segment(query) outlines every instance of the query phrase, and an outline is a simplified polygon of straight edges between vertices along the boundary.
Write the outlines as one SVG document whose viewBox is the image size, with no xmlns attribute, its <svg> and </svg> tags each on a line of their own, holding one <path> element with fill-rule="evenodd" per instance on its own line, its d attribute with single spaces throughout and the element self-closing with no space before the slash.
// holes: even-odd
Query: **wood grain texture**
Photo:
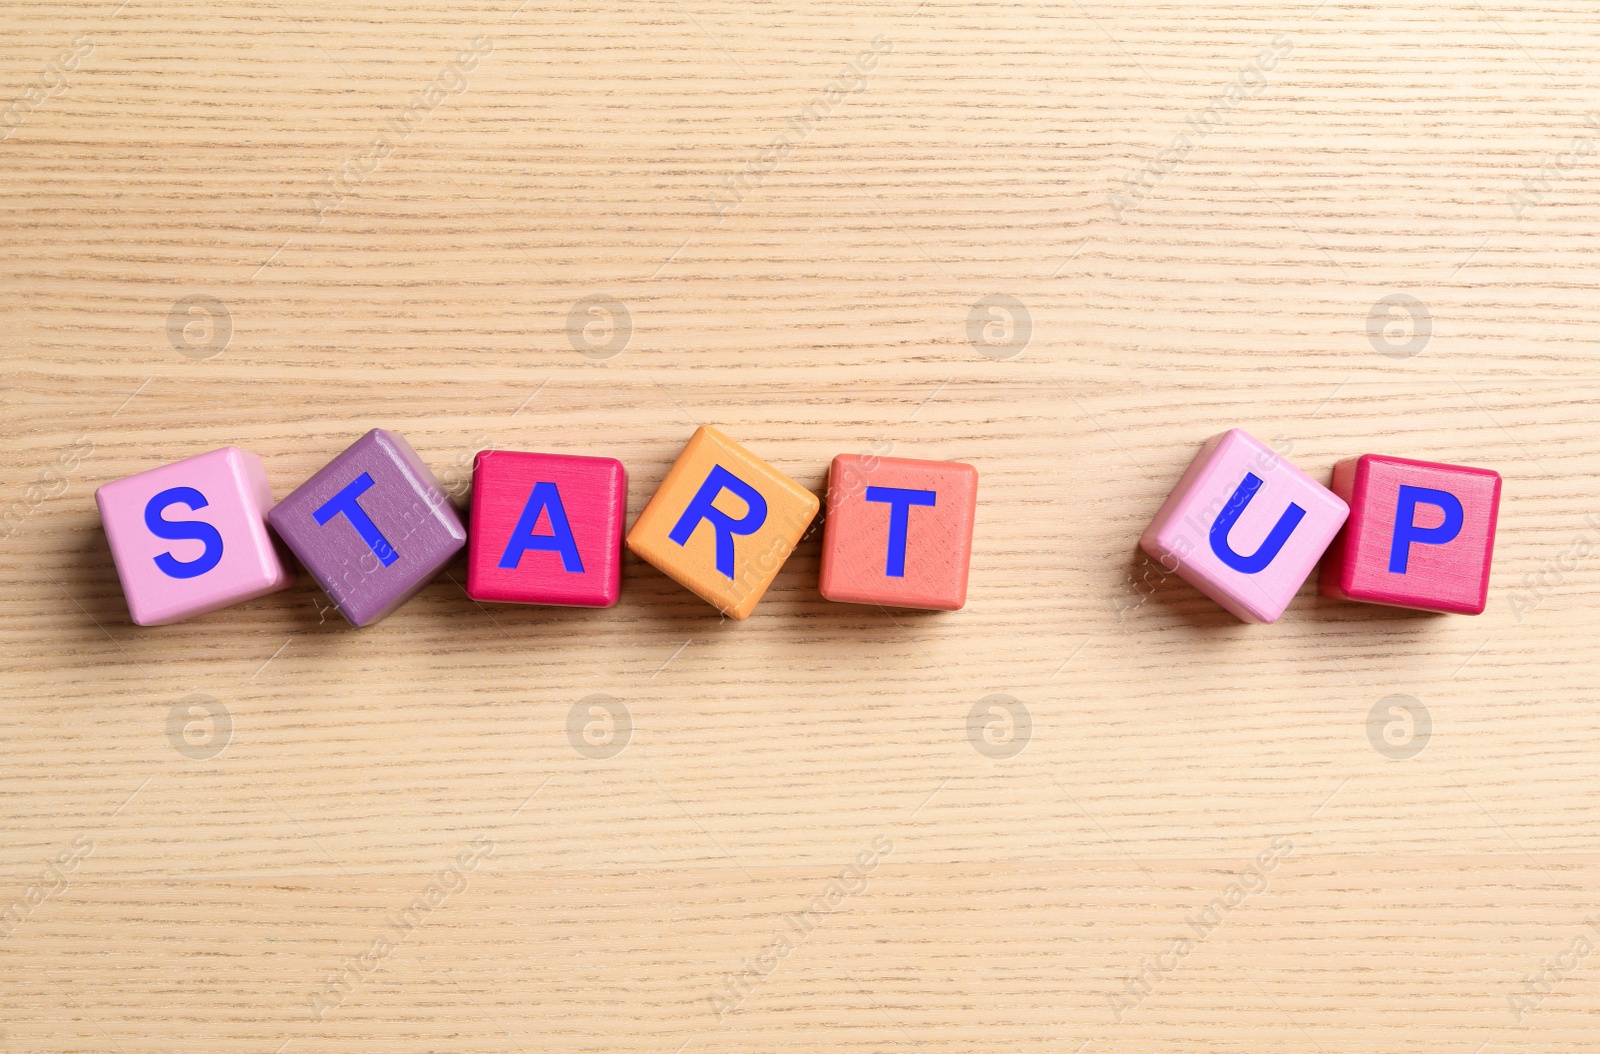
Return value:
<svg viewBox="0 0 1600 1054">
<path fill-rule="evenodd" d="M 1581 0 L 1267 4 L 889 2 L 342 3 L 17 2 L 0 9 L 0 405 L 0 906 L 0 1011 L 4 1051 L 1252 1051 L 1438 1054 L 1600 1050 L 1600 877 L 1595 650 L 1600 534 L 1595 236 L 1600 26 Z M 890 613 L 821 600 L 814 529 L 749 620 L 733 623 L 630 555 L 615 609 L 481 608 L 463 595 L 462 560 L 383 624 L 354 632 L 309 584 L 169 628 L 130 624 L 90 495 L 97 484 L 229 443 L 260 454 L 280 498 L 370 427 L 400 430 L 461 502 L 478 449 L 525 449 L 618 457 L 639 510 L 697 424 L 718 426 L 818 494 L 833 455 L 864 452 L 972 463 L 982 479 L 967 607 L 953 614 Z M 1300 595 L 1276 627 L 1245 626 L 1138 553 L 1135 542 L 1203 438 L 1238 424 L 1323 481 L 1337 459 L 1372 452 L 1497 469 L 1506 480 L 1488 608 L 1479 618 L 1431 616 Z"/>
</svg>

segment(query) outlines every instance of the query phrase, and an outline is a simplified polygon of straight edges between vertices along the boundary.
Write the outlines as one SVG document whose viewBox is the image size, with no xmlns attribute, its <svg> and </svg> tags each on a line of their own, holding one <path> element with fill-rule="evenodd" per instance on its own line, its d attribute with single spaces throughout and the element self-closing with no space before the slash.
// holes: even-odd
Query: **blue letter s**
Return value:
<svg viewBox="0 0 1600 1054">
<path fill-rule="evenodd" d="M 204 551 L 192 561 L 178 561 L 168 552 L 153 557 L 158 569 L 170 577 L 180 579 L 194 578 L 211 570 L 220 562 L 224 549 L 222 537 L 214 526 L 204 521 L 169 521 L 162 518 L 161 513 L 172 504 L 182 504 L 194 511 L 208 506 L 208 501 L 200 491 L 188 487 L 169 488 L 153 496 L 146 505 L 144 516 L 146 526 L 155 536 L 168 540 L 195 540 L 204 543 Z"/>
</svg>

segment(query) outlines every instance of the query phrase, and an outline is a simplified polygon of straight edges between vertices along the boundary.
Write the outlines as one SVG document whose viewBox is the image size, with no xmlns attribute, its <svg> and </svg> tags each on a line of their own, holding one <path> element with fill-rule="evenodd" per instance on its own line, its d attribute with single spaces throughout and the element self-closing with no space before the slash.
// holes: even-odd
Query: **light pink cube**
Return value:
<svg viewBox="0 0 1600 1054">
<path fill-rule="evenodd" d="M 268 535 L 265 517 L 274 502 L 261 459 L 235 447 L 226 447 L 100 486 L 95 496 L 133 622 L 148 626 L 177 622 L 280 590 L 292 583 L 292 576 L 283 566 Z"/>
<path fill-rule="evenodd" d="M 1245 622 L 1276 622 L 1335 537 L 1350 511 L 1344 501 L 1241 429 L 1233 429 L 1207 440 L 1140 539 L 1143 550 Z"/>
</svg>

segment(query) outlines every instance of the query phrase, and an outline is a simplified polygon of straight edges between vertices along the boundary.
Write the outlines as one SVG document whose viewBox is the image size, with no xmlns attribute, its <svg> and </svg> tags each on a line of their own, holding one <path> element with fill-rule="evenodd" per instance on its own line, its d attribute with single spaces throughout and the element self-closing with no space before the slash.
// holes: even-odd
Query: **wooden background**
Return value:
<svg viewBox="0 0 1600 1054">
<path fill-rule="evenodd" d="M 249 1052 L 1248 1051 L 1430 1054 L 1600 1050 L 1600 716 L 1595 679 L 1598 569 L 1600 26 L 1588 1 L 1233 4 L 928 0 L 333 3 L 16 0 L 0 11 L 0 403 L 0 907 L 0 1051 Z M 820 600 L 817 537 L 804 541 L 750 621 L 734 624 L 631 557 L 619 607 L 599 612 L 474 605 L 460 563 L 379 627 L 351 630 L 310 584 L 179 626 L 130 625 L 91 496 L 100 483 L 231 442 L 261 454 L 281 496 L 370 426 L 400 429 L 459 496 L 473 451 L 490 446 L 619 456 L 636 514 L 697 422 L 715 424 L 814 490 L 837 452 L 969 460 L 982 480 L 969 606 L 955 614 L 888 613 Z M 1276 627 L 1245 626 L 1138 556 L 1135 540 L 1203 439 L 1238 424 L 1323 479 L 1337 458 L 1374 451 L 1497 468 L 1506 483 L 1489 609 L 1481 618 L 1433 617 L 1301 596 Z"/>
</svg>

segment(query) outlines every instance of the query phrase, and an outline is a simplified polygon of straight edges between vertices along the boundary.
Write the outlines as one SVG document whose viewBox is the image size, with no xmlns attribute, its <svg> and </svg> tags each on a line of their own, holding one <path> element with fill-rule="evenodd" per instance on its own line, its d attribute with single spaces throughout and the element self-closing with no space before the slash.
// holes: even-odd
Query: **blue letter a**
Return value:
<svg viewBox="0 0 1600 1054">
<path fill-rule="evenodd" d="M 545 481 L 534 486 L 499 562 L 499 568 L 513 569 L 517 567 L 524 552 L 531 550 L 559 552 L 564 571 L 571 573 L 584 573 L 575 538 L 570 527 L 556 483 Z M 543 510 L 548 510 L 552 534 L 543 536 L 533 532 Z"/>
<path fill-rule="evenodd" d="M 734 578 L 735 557 L 733 535 L 751 535 L 764 524 L 767 514 L 767 502 L 757 490 L 720 465 L 715 465 L 669 534 L 670 539 L 681 546 L 685 545 L 702 519 L 710 523 L 715 535 L 715 559 L 717 570 L 730 579 Z M 715 508 L 713 502 L 724 489 L 744 500 L 748 507 L 745 515 L 736 519 Z"/>
<path fill-rule="evenodd" d="M 1247 473 L 1219 514 L 1209 533 L 1210 545 L 1216 556 L 1228 567 L 1245 574 L 1255 574 L 1268 567 L 1305 515 L 1305 509 L 1291 502 L 1254 554 L 1246 556 L 1236 553 L 1229 544 L 1228 535 L 1240 516 L 1262 485 L 1262 480 L 1252 473 Z"/>
</svg>

